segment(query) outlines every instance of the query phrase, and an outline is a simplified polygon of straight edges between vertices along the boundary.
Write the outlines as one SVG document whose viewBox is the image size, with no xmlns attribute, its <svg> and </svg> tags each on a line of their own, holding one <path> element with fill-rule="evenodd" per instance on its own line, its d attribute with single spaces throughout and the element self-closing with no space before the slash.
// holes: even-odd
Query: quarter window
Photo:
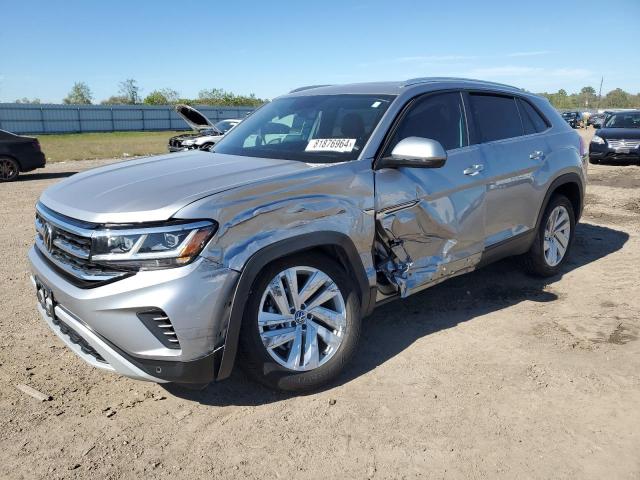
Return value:
<svg viewBox="0 0 640 480">
<path fill-rule="evenodd" d="M 520 98 L 517 100 L 524 128 L 525 134 L 530 134 L 544 131 L 548 128 L 548 124 L 534 108 L 530 103 Z"/>
<path fill-rule="evenodd" d="M 412 136 L 432 139 L 439 141 L 446 150 L 462 147 L 468 145 L 465 116 L 460 93 L 455 92 L 424 96 L 416 101 L 401 120 L 385 153 L 387 157 L 399 141 Z"/>
<path fill-rule="evenodd" d="M 472 93 L 470 96 L 470 105 L 472 113 L 479 136 L 480 142 L 487 142 L 516 137 L 523 135 L 523 127 L 514 97 Z"/>
</svg>

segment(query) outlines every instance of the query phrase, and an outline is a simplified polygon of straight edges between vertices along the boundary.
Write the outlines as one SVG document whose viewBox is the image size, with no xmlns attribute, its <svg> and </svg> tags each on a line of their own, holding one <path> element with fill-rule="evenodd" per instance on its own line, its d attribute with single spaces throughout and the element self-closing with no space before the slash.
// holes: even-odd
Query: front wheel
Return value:
<svg viewBox="0 0 640 480">
<path fill-rule="evenodd" d="M 301 254 L 273 262 L 260 273 L 253 284 L 244 314 L 240 341 L 245 367 L 251 376 L 270 387 L 281 390 L 302 392 L 316 389 L 326 384 L 338 376 L 355 351 L 359 336 L 361 322 L 358 298 L 346 273 L 334 260 L 323 255 Z"/>
<path fill-rule="evenodd" d="M 525 267 L 529 272 L 539 276 L 548 277 L 557 274 L 568 256 L 573 240 L 575 232 L 575 214 L 571 202 L 563 195 L 554 195 L 549 201 L 542 218 L 532 247 L 524 257 Z"/>
</svg>

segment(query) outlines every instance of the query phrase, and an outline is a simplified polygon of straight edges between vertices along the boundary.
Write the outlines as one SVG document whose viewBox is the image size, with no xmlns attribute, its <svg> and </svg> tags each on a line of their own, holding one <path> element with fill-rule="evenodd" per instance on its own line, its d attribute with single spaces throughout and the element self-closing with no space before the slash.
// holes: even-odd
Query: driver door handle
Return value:
<svg viewBox="0 0 640 480">
<path fill-rule="evenodd" d="M 465 175 L 474 176 L 478 174 L 484 170 L 484 165 L 480 164 L 474 164 L 464 170 L 463 172 Z"/>
</svg>

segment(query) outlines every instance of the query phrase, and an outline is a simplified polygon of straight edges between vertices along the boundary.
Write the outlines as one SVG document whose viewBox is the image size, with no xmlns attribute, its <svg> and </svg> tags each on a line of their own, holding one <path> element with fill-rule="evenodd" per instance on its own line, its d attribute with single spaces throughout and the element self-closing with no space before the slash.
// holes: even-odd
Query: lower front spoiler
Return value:
<svg viewBox="0 0 640 480">
<path fill-rule="evenodd" d="M 91 330 L 88 326 L 76 319 L 59 306 L 54 308 L 55 320 L 37 303 L 37 307 L 43 319 L 49 327 L 75 354 L 94 367 L 120 374 L 134 379 L 159 383 L 173 382 L 187 384 L 206 384 L 214 380 L 215 374 L 215 367 L 218 353 L 214 352 L 202 358 L 188 362 L 170 361 L 137 358 L 127 354 L 117 347 Z"/>
</svg>

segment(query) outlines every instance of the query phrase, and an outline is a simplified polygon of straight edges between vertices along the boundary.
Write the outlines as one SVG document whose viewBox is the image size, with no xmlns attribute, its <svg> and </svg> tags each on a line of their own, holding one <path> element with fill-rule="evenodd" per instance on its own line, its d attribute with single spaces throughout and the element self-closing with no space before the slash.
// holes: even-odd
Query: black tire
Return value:
<svg viewBox="0 0 640 480">
<path fill-rule="evenodd" d="M 0 182 L 9 182 L 14 181 L 19 177 L 20 167 L 18 163 L 15 159 L 8 157 L 0 157 Z"/>
<path fill-rule="evenodd" d="M 598 159 L 593 157 L 589 157 L 589 163 L 592 164 L 600 164 L 600 159 Z"/>
<path fill-rule="evenodd" d="M 303 392 L 315 390 L 327 384 L 336 378 L 354 355 L 360 335 L 361 323 L 361 316 L 358 296 L 352 287 L 353 283 L 340 265 L 331 258 L 321 254 L 303 253 L 277 260 L 266 266 L 254 281 L 244 313 L 240 339 L 241 365 L 251 377 L 270 388 L 284 391 Z M 321 271 L 330 277 L 337 286 L 344 300 L 346 316 L 346 326 L 343 339 L 336 351 L 326 362 L 313 370 L 299 371 L 288 369 L 274 360 L 263 345 L 258 326 L 258 313 L 261 307 L 262 295 L 271 280 L 286 269 L 297 266 L 311 267 Z"/>
<path fill-rule="evenodd" d="M 529 251 L 523 257 L 523 262 L 525 270 L 532 275 L 543 277 L 548 277 L 556 275 L 560 270 L 570 254 L 571 249 L 575 235 L 575 215 L 572 204 L 564 195 L 557 194 L 552 196 L 541 219 L 534 241 Z M 564 207 L 568 211 L 570 229 L 569 240 L 565 253 L 560 262 L 556 265 L 552 266 L 547 262 L 544 252 L 544 241 L 545 227 L 550 216 L 554 209 L 560 206 Z"/>
</svg>

